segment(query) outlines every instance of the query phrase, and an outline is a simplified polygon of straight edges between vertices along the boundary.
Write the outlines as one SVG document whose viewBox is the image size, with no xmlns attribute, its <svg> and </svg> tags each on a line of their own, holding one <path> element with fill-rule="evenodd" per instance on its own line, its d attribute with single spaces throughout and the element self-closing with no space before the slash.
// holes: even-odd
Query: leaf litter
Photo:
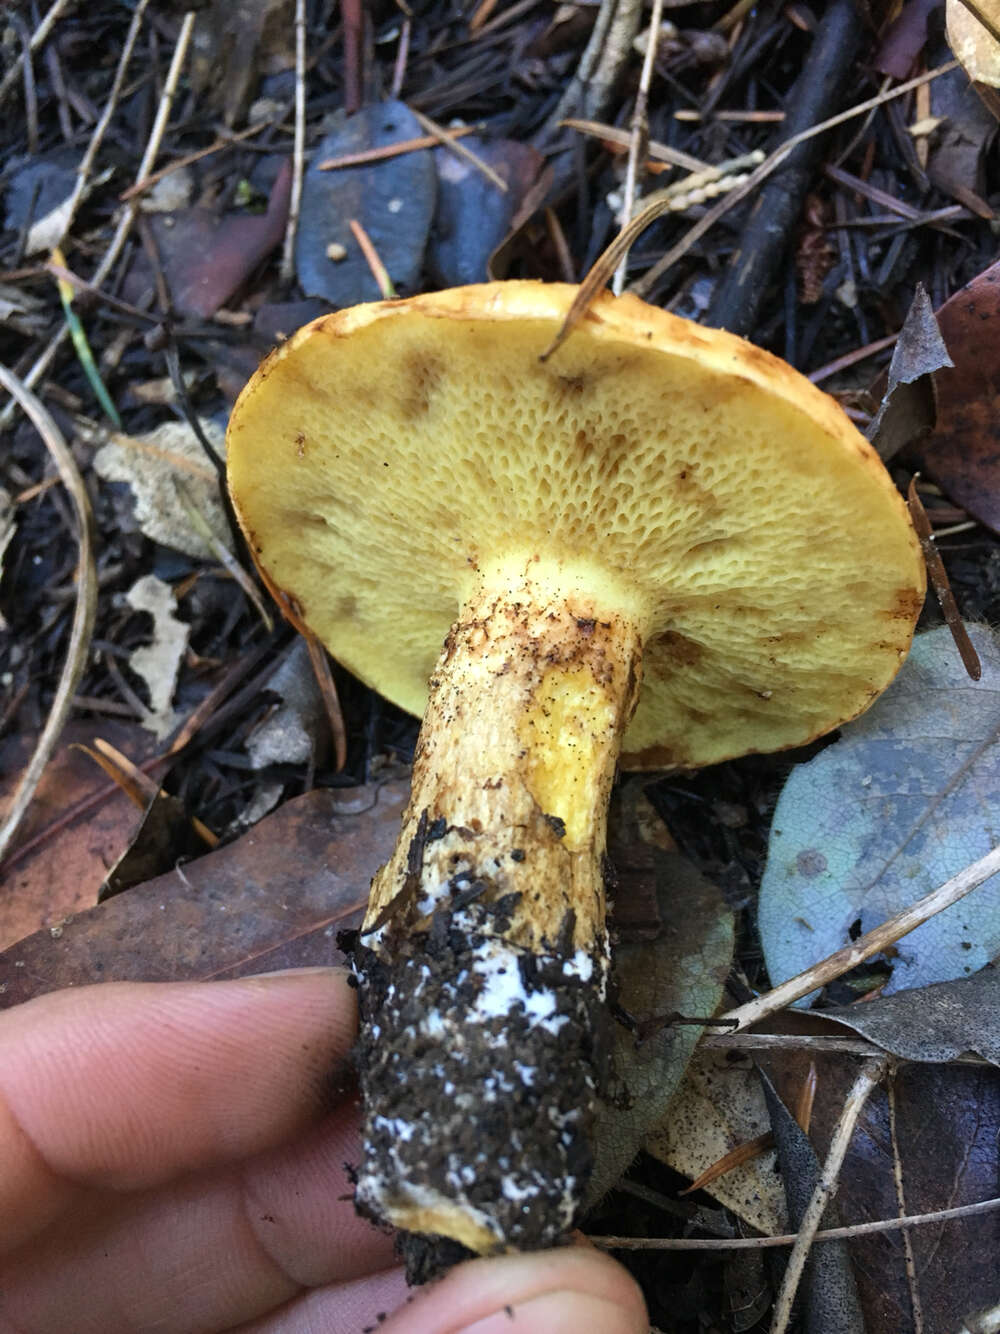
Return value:
<svg viewBox="0 0 1000 1334">
<path fill-rule="evenodd" d="M 792 771 L 775 809 L 759 904 L 759 926 L 770 978 L 777 983 L 804 970 L 943 882 L 995 845 L 1000 817 L 1000 648 L 989 630 L 974 626 L 970 632 L 983 664 L 982 681 L 969 681 L 945 628 L 919 635 L 903 670 L 883 697 L 860 719 L 843 729 L 841 739 Z M 900 942 L 885 989 L 887 993 L 969 975 L 988 964 L 1000 951 L 1000 877 L 994 877 L 967 899 L 932 918 Z"/>
<path fill-rule="evenodd" d="M 317 302 L 307 314 L 299 291 L 275 280 L 281 197 L 278 182 L 281 137 L 289 133 L 294 86 L 287 0 L 275 5 L 266 1 L 236 8 L 215 4 L 197 20 L 198 79 L 232 61 L 224 78 L 210 77 L 204 93 L 176 100 L 173 114 L 164 118 L 165 138 L 149 137 L 142 175 L 174 167 L 181 192 L 162 191 L 158 201 L 164 208 L 144 239 L 148 263 L 132 270 L 138 285 L 128 294 L 148 311 L 149 339 L 122 323 L 100 296 L 87 298 L 87 330 L 114 402 L 121 406 L 132 438 L 148 435 L 156 420 L 130 392 L 132 383 L 155 380 L 163 370 L 154 354 L 157 319 L 174 318 L 186 383 L 190 377 L 199 412 L 218 413 L 269 344 L 327 306 Z M 982 170 L 994 126 L 977 115 L 978 99 L 959 79 L 945 102 L 937 94 L 946 87 L 939 79 L 913 88 L 904 101 L 874 105 L 867 120 L 845 125 L 826 155 L 850 168 L 851 186 L 818 174 L 813 184 L 824 207 L 822 229 L 832 267 L 820 274 L 816 307 L 803 308 L 782 286 L 780 271 L 768 286 L 767 300 L 752 336 L 805 370 L 837 359 L 876 356 L 881 337 L 898 330 L 918 280 L 923 278 L 941 315 L 942 329 L 957 370 L 933 372 L 939 390 L 953 376 L 957 392 L 938 396 L 938 445 L 951 433 L 958 443 L 950 460 L 927 466 L 950 498 L 987 522 L 998 488 L 988 469 L 991 445 L 992 389 L 971 379 L 977 358 L 990 362 L 981 331 L 986 322 L 968 310 L 963 313 L 970 350 L 958 349 L 947 327 L 947 296 L 993 261 L 996 241 L 986 222 L 991 202 Z M 598 139 L 583 147 L 554 123 L 570 107 L 593 117 L 608 112 L 607 143 L 612 142 L 618 124 L 627 124 L 638 59 L 632 44 L 639 16 L 634 10 L 624 23 L 594 6 L 559 15 L 557 24 L 515 7 L 490 17 L 482 6 L 471 23 L 453 13 L 410 17 L 372 15 L 365 32 L 352 47 L 350 33 L 328 32 L 312 21 L 307 84 L 306 160 L 315 166 L 325 112 L 346 102 L 372 109 L 371 89 L 391 89 L 392 98 L 414 106 L 461 130 L 486 122 L 479 154 L 487 157 L 497 144 L 543 147 L 548 163 L 510 225 L 502 261 L 513 274 L 547 278 L 582 272 L 614 232 L 606 199 L 621 196 L 623 160 Z M 176 513 L 150 542 L 142 528 L 118 527 L 108 488 L 100 488 L 102 610 L 99 634 L 102 646 L 79 691 L 89 710 L 109 725 L 116 710 L 129 714 L 134 708 L 108 664 L 125 663 L 141 636 L 141 619 L 129 614 L 121 596 L 153 568 L 174 590 L 192 634 L 176 685 L 175 705 L 206 730 L 166 782 L 182 794 L 185 808 L 200 810 L 218 828 L 234 828 L 286 793 L 319 781 L 326 797 L 337 793 L 335 821 L 346 814 L 347 799 L 336 784 L 354 781 L 359 798 L 370 798 L 369 782 L 377 772 L 392 772 L 413 745 L 413 725 L 371 699 L 360 687 L 338 678 L 348 724 L 348 765 L 342 776 L 327 767 L 322 744 L 306 758 L 293 761 L 279 748 L 258 772 L 245 767 L 253 738 L 265 732 L 275 702 L 259 660 L 250 680 L 239 677 L 229 704 L 221 694 L 213 708 L 200 712 L 238 663 L 250 660 L 262 640 L 270 653 L 281 656 L 280 635 L 270 640 L 253 614 L 245 614 L 229 583 L 213 575 L 203 543 L 179 544 L 175 535 L 191 526 Z M 651 141 L 674 156 L 706 164 L 773 147 L 785 116 L 794 116 L 794 81 L 810 48 L 825 39 L 811 32 L 813 17 L 794 8 L 778 12 L 721 5 L 692 24 L 683 10 L 676 13 L 676 34 L 659 44 L 649 112 Z M 15 982 L 47 977 L 52 985 L 93 980 L 108 960 L 125 975 L 210 976 L 185 929 L 198 915 L 219 958 L 244 957 L 233 967 L 277 966 L 276 960 L 329 959 L 330 938 L 321 931 L 274 944 L 282 919 L 272 903 L 269 929 L 244 938 L 229 955 L 222 928 L 232 933 L 242 900 L 236 877 L 220 899 L 203 875 L 226 849 L 173 870 L 156 882 L 159 897 L 142 884 L 81 918 L 28 941 L 13 971 Z M 703 780 L 719 791 L 704 807 L 678 793 L 698 791 L 695 781 L 680 775 L 665 781 L 674 803 L 672 828 L 693 863 L 680 871 L 681 896 L 696 883 L 698 865 L 711 869 L 741 917 L 740 958 L 753 986 L 767 986 L 752 946 L 752 924 L 747 919 L 759 856 L 762 818 L 785 761 L 750 761 L 718 770 Z M 7 557 L 2 600 L 17 650 L 3 662 L 12 687 L 12 705 L 5 717 L 24 734 L 36 729 L 46 710 L 37 683 L 47 680 L 60 643 L 60 593 L 72 582 L 72 567 L 55 559 L 61 544 L 51 539 L 59 523 L 57 497 L 45 496 L 20 510 L 18 530 Z M 680 245 L 689 225 L 680 215 L 668 218 L 633 250 L 631 269 L 653 274 L 665 249 L 675 253 L 672 267 L 651 281 L 660 301 L 682 311 L 706 309 L 743 231 L 740 206 L 731 213 L 713 209 L 697 248 Z M 78 115 L 80 87 L 95 106 L 111 70 L 79 63 L 80 38 L 94 24 L 119 23 L 120 15 L 79 12 L 69 32 L 56 25 L 51 51 L 42 50 L 33 67 L 49 144 L 68 137 L 56 112 Z M 101 230 L 117 207 L 106 182 L 118 190 L 122 151 L 155 108 L 143 102 L 142 72 L 135 61 L 129 77 L 140 81 L 119 109 L 110 100 L 106 113 L 117 118 L 114 154 L 100 153 L 87 182 L 86 231 L 75 225 L 66 250 L 73 267 L 88 273 L 95 244 L 103 244 Z M 978 1219 L 937 1232 L 928 1260 L 939 1290 L 925 1295 L 928 1328 L 951 1327 L 962 1312 L 961 1297 L 984 1306 L 988 1301 L 961 1267 L 966 1258 L 949 1240 L 958 1235 L 970 1255 L 988 1234 Z M 974 532 L 944 550 L 960 600 L 995 621 L 1000 613 L 1000 583 L 990 593 L 990 536 Z M 21 367 L 43 356 L 52 317 L 59 318 L 48 293 L 37 310 L 29 275 L 3 330 Z M 424 235 L 404 209 L 375 246 L 394 281 L 409 282 L 387 251 L 397 240 L 418 254 L 414 282 L 427 286 L 432 252 L 435 266 L 458 259 L 445 245 L 434 252 L 435 232 Z M 682 1285 L 663 1273 L 648 1276 L 647 1293 L 659 1300 L 659 1322 L 719 1320 L 713 1298 L 682 1303 Z M 266 118 L 258 148 L 228 142 L 198 117 L 209 91 L 228 122 L 240 123 L 248 98 L 258 98 L 252 116 Z M 904 7 L 902 19 L 911 29 L 905 56 L 896 51 L 892 71 L 897 80 L 915 72 L 902 66 L 923 58 L 929 64 L 945 59 L 933 30 L 923 57 L 919 54 L 926 37 L 926 7 L 916 2 Z M 14 435 L 3 481 L 12 496 L 41 481 L 37 461 L 21 432 Z M 870 1330 L 906 1328 L 909 1309 L 904 1277 L 892 1324 L 879 1306 L 884 1271 L 861 1284 Z M 28 189 L 21 215 L 7 228 L 5 258 L 10 284 L 19 282 L 19 236 L 51 209 Z M 72 413 L 85 398 L 79 370 L 59 361 L 49 383 L 60 408 Z M 322 269 L 337 269 L 337 241 L 320 217 L 311 234 L 312 262 Z M 936 1039 L 942 1052 L 977 1035 L 975 1017 L 955 1018 L 951 1034 L 946 1013 Z M 960 1112 L 982 1106 L 984 1126 L 990 1126 L 988 1085 L 968 1083 L 958 1101 Z M 339 207 L 339 222 L 361 221 L 369 236 L 378 234 L 363 210 L 375 197 L 371 177 L 357 208 Z M 150 45 L 154 67 L 156 43 L 165 58 L 182 53 L 162 50 L 178 27 L 172 13 L 157 14 L 156 42 Z M 295 824 L 258 825 L 281 844 L 267 851 L 276 861 L 298 834 Z M 973 1123 L 962 1115 L 954 1117 L 977 1161 L 989 1165 Z M 118 925 L 139 949 L 129 964 L 116 954 L 109 939 Z M 948 1197 L 944 1177 L 915 1194 L 932 1209 Z M 818 1104 L 835 1108 L 843 1090 L 821 1080 Z M 661 1173 L 656 1182 L 674 1190 L 668 1169 L 646 1156 L 640 1171 Z M 287 901 L 294 892 L 281 878 L 283 866 L 271 865 L 277 897 Z M 10 117 L 10 132 L 23 155 L 25 116 Z M 912 441 L 899 451 L 894 462 L 905 473 L 916 459 Z M 71 95 L 59 94 L 48 55 L 54 54 Z M 966 517 L 945 518 L 947 503 L 929 509 L 939 528 Z M 202 231 L 186 229 L 193 202 L 204 214 Z M 384 163 L 376 169 L 391 192 L 399 176 Z M 65 972 L 51 971 L 54 954 L 66 940 Z M 698 1026 L 677 1025 L 658 1034 L 660 1038 L 697 1032 Z M 921 1127 L 902 1123 L 902 1137 L 920 1145 Z M 939 1132 L 928 1105 L 921 1112 L 930 1140 Z M 480 264 L 473 226 L 469 231 L 469 265 Z M 92 931 L 103 938 L 103 948 L 88 953 L 84 943 Z M 891 1216 L 898 1204 L 888 1194 L 875 1212 Z M 174 60 L 166 84 L 175 88 L 184 60 Z M 655 946 L 661 907 L 650 918 L 650 949 Z M 96 262 L 100 290 L 114 259 Z M 364 842 L 370 833 L 361 819 L 349 835 Z M 940 987 L 971 988 L 987 973 Z M 490 207 L 486 181 L 482 182 L 484 231 Z M 230 846 L 250 858 L 252 844 L 239 839 Z M 836 382 L 852 409 L 852 382 Z M 271 193 L 271 216 L 259 213 L 260 202 Z M 179 936 L 188 941 L 188 955 L 174 954 Z M 74 177 L 80 154 L 72 148 L 68 171 Z M 944 1084 L 931 1089 L 952 1110 Z M 252 920 L 265 899 L 262 893 L 248 908 Z M 900 992 L 875 1006 L 922 994 Z M 141 953 L 144 932 L 159 946 Z M 477 172 L 461 187 L 470 194 L 479 181 Z M 153 498 L 148 509 L 167 511 L 167 502 Z M 355 886 L 363 898 L 369 864 Z M 184 900 L 185 878 L 200 892 Z M 753 1305 L 755 1313 L 767 1308 L 767 1291 Z M 123 275 L 117 270 L 107 288 L 115 292 Z M 309 713 L 299 715 L 306 731 L 315 726 Z M 196 170 L 184 164 L 192 149 L 197 157 Z M 708 53 L 711 63 L 699 67 L 699 50 Z M 667 1220 L 657 1213 L 652 1225 L 662 1230 Z M 946 1311 L 943 1295 L 954 1296 L 953 1311 Z M 429 154 L 442 162 L 446 151 L 435 147 Z M 851 1172 L 845 1172 L 842 1194 L 851 1188 Z M 906 1023 L 897 1016 L 889 1025 L 903 1031 Z M 656 1034 L 645 1042 L 649 1053 L 656 1050 Z M 591 32 L 605 35 L 584 49 Z M 164 64 L 149 83 L 163 82 Z M 316 818 L 331 815 L 319 802 Z M 962 408 L 975 405 L 971 423 Z M 74 189 L 69 175 L 59 189 Z M 80 946 L 75 957 L 69 947 L 74 938 Z M 268 325 L 267 311 L 282 312 Z M 952 311 L 961 325 L 961 302 Z M 95 883 L 93 867 L 82 878 Z M 278 822 L 287 805 L 269 819 Z M 693 1280 L 711 1271 L 695 1269 Z M 288 734 L 299 734 L 294 720 Z M 699 818 L 685 818 L 690 807 Z M 762 1266 L 756 1276 L 766 1285 Z M 171 930 L 158 926 L 167 917 Z"/>
</svg>

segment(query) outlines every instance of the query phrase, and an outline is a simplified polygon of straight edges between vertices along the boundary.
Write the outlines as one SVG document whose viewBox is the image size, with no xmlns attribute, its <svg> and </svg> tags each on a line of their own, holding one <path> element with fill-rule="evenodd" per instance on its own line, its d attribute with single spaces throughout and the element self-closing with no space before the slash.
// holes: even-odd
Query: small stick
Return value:
<svg viewBox="0 0 1000 1334">
<path fill-rule="evenodd" d="M 508 190 L 507 182 L 488 164 L 464 145 L 457 141 L 449 132 L 415 108 L 409 108 L 420 125 L 431 135 L 438 144 L 477 169 L 493 184 L 505 194 Z"/>
<path fill-rule="evenodd" d="M 895 99 L 957 68 L 959 62 L 952 60 L 891 89 L 887 89 L 872 97 L 791 138 L 777 148 L 745 184 L 714 207 L 630 289 L 639 296 L 645 296 L 671 266 L 686 254 L 697 241 L 734 205 L 753 193 L 759 185 L 779 167 L 798 144 Z"/>
<path fill-rule="evenodd" d="M 117 65 L 111 89 L 100 117 L 92 133 L 83 157 L 76 171 L 74 187 L 67 210 L 65 222 L 59 242 L 68 234 L 85 191 L 91 170 L 107 129 L 118 103 L 123 83 L 149 0 L 138 0 Z"/>
<path fill-rule="evenodd" d="M 648 142 L 649 132 L 647 111 L 649 94 L 655 57 L 658 46 L 664 0 L 653 0 L 649 30 L 631 124 L 621 220 L 621 225 L 626 225 L 632 217 L 634 209 L 640 158 L 645 156 L 645 146 Z M 612 290 L 615 296 L 621 296 L 625 284 L 628 254 L 626 250 L 612 278 Z"/>
<path fill-rule="evenodd" d="M 956 603 L 944 565 L 934 540 L 934 533 L 916 486 L 919 474 L 915 474 L 911 479 L 908 490 L 907 503 L 912 523 L 920 541 L 930 582 L 938 601 L 967 673 L 973 681 L 981 680 L 982 671 L 980 659 L 969 635 Z"/>
<path fill-rule="evenodd" d="M 770 1334 L 785 1334 L 800 1281 L 823 1214 L 836 1189 L 844 1158 L 859 1117 L 868 1099 L 881 1080 L 893 1067 L 892 1057 L 885 1057 L 866 1063 L 850 1091 L 835 1129 L 822 1173 L 803 1216 L 798 1235 L 793 1246 L 776 1303 Z"/>
<path fill-rule="evenodd" d="M 93 517 L 86 488 L 71 451 L 47 409 L 13 372 L 0 364 L 0 384 L 17 402 L 37 429 L 55 463 L 73 504 L 76 518 L 79 549 L 76 598 L 67 654 L 51 709 L 32 756 L 11 799 L 5 820 L 0 828 L 0 859 L 4 856 L 26 812 L 71 709 L 74 694 L 85 669 L 95 619 L 97 598 L 97 578 L 93 550 Z"/>
<path fill-rule="evenodd" d="M 306 60 L 305 52 L 306 38 L 306 0 L 295 0 L 295 113 L 293 167 L 288 216 L 280 272 L 281 278 L 288 283 L 295 274 L 295 247 L 303 186 L 305 142 L 306 96 L 305 78 Z"/>
<path fill-rule="evenodd" d="M 321 694 L 333 737 L 335 758 L 335 772 L 340 772 L 344 769 L 347 759 L 347 743 L 346 730 L 338 694 L 326 650 L 315 635 L 304 630 L 303 634 L 311 663 Z"/>
<path fill-rule="evenodd" d="M 438 134 L 427 134 L 404 141 L 400 141 L 324 160 L 317 165 L 318 170 L 335 170 L 375 162 L 418 150 L 435 147 L 441 140 Z M 464 126 L 439 131 L 451 141 L 477 132 L 479 127 L 473 126 Z"/>
<path fill-rule="evenodd" d="M 389 275 L 365 229 L 360 222 L 353 218 L 349 220 L 350 228 L 359 246 L 384 300 L 392 300 L 397 296 Z"/>
<path fill-rule="evenodd" d="M 35 52 L 46 39 L 55 23 L 69 4 L 69 0 L 55 0 L 52 5 L 32 35 L 28 44 L 28 54 Z M 24 54 L 17 57 L 0 84 L 0 105 L 2 105 L 7 95 L 14 86 L 20 74 L 25 58 Z"/>
<path fill-rule="evenodd" d="M 342 0 L 341 15 L 343 24 L 344 76 L 344 111 L 350 116 L 360 108 L 362 100 L 362 45 L 364 22 L 364 8 L 361 0 Z"/>
<path fill-rule="evenodd" d="M 807 376 L 813 383 L 819 383 L 859 362 L 894 346 L 900 336 L 898 332 L 884 337 L 844 355 L 818 368 Z"/>
<path fill-rule="evenodd" d="M 604 1249 L 682 1251 L 714 1250 L 718 1251 L 767 1249 L 794 1244 L 798 1234 L 782 1234 L 749 1238 L 703 1239 L 693 1238 L 635 1238 L 612 1236 L 587 1235 L 588 1242 Z M 815 1234 L 814 1241 L 823 1242 L 848 1239 L 871 1234 L 889 1233 L 905 1228 L 934 1224 L 988 1213 L 1000 1210 L 1000 1197 L 975 1203 L 927 1213 L 850 1225 L 820 1231 Z"/>
<path fill-rule="evenodd" d="M 184 18 L 156 117 L 136 179 L 141 181 L 148 175 L 159 149 L 190 41 L 196 16 L 194 11 L 188 11 Z M 137 209 L 133 200 L 125 209 L 111 242 L 91 280 L 95 287 L 99 287 L 115 264 L 125 244 L 135 219 Z M 31 389 L 48 370 L 68 334 L 68 328 L 64 325 L 57 332 L 24 376 L 22 381 L 24 388 Z M 13 414 L 14 405 L 12 401 L 0 413 L 0 426 L 7 425 Z"/>
<path fill-rule="evenodd" d="M 172 161 L 143 179 L 137 181 L 118 195 L 119 202 L 126 202 L 156 185 L 160 181 L 176 171 L 193 164 L 219 151 L 237 144 L 271 127 L 276 122 L 264 120 L 256 123 L 236 133 L 219 137 L 211 144 L 199 150 L 195 150 Z"/>
<path fill-rule="evenodd" d="M 563 120 L 561 126 L 604 141 L 618 148 L 627 149 L 629 145 L 629 132 L 615 126 L 607 125 L 597 121 L 571 117 Z M 709 164 L 700 159 L 655 140 L 649 140 L 647 147 L 650 158 L 693 172 L 699 172 L 707 169 Z"/>
<path fill-rule="evenodd" d="M 895 1080 L 890 1080 L 887 1087 L 887 1097 L 894 1180 L 899 1216 L 904 1218 L 906 1214 L 903 1174 L 897 1131 L 897 1101 Z M 902 1236 L 907 1280 L 913 1316 L 914 1334 L 924 1334 L 924 1325 L 922 1307 L 918 1284 L 917 1268 L 909 1228 L 902 1228 Z"/>
<path fill-rule="evenodd" d="M 703 1035 L 698 1049 L 709 1048 L 739 1052 L 786 1050 L 800 1050 L 813 1054 L 826 1055 L 831 1053 L 872 1057 L 883 1054 L 883 1048 L 861 1037 L 848 1037 L 786 1033 L 739 1032 Z M 962 1054 L 949 1061 L 948 1065 L 988 1065 L 984 1058 L 971 1054 Z M 831 1022 L 840 1023 L 839 1016 L 831 1016 Z"/>
<path fill-rule="evenodd" d="M 1000 845 L 949 880 L 855 941 L 759 997 L 726 1013 L 723 1017 L 735 1022 L 736 1031 L 749 1027 L 847 972 L 874 954 L 882 952 L 911 931 L 971 892 L 1000 871 Z"/>
<path fill-rule="evenodd" d="M 705 318 L 706 323 L 745 335 L 753 331 L 769 285 L 777 274 L 815 168 L 822 140 L 812 135 L 787 156 L 780 174 L 775 173 L 756 198 L 741 230 L 738 247 L 717 286 Z M 823 120 L 845 100 L 863 30 L 854 0 L 834 0 L 820 21 L 801 72 L 787 98 L 788 115 L 782 132 L 791 139 Z"/>
<path fill-rule="evenodd" d="M 719 201 L 639 280 L 631 285 L 630 291 L 644 298 L 662 276 L 732 207 L 750 194 L 781 165 L 798 144 L 902 95 L 958 67 L 958 61 L 952 60 L 907 82 L 857 105 L 785 141 L 748 177 Z M 606 274 L 614 268 L 620 256 L 650 223 L 675 207 L 672 197 L 665 191 L 658 191 L 649 197 L 644 208 L 618 235 L 602 253 L 580 285 L 580 290 L 552 344 L 542 355 L 542 361 L 551 356 L 571 333 L 604 283 Z"/>
<path fill-rule="evenodd" d="M 394 64 L 393 76 L 390 95 L 394 100 L 400 97 L 406 74 L 410 43 L 412 22 L 407 16 L 402 22 L 397 52 Z"/>
<path fill-rule="evenodd" d="M 20 62 L 23 73 L 24 99 L 27 143 L 30 156 L 37 155 L 39 134 L 37 94 L 31 50 L 31 35 L 22 17 L 16 13 L 11 13 L 11 19 L 21 39 L 23 51 Z"/>
</svg>

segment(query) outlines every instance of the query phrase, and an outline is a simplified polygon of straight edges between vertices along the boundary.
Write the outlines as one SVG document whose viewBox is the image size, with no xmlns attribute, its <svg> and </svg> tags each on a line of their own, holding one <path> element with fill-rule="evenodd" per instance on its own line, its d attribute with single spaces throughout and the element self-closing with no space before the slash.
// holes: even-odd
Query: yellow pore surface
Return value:
<svg viewBox="0 0 1000 1334">
<path fill-rule="evenodd" d="M 906 653 L 924 593 L 923 563 L 904 506 L 876 455 L 834 402 L 779 360 L 728 334 L 700 328 L 633 299 L 604 297 L 558 352 L 540 361 L 577 289 L 559 285 L 504 282 L 343 311 L 306 327 L 263 364 L 235 406 L 229 433 L 230 487 L 255 558 L 295 619 L 308 624 L 343 664 L 400 706 L 419 715 L 445 634 L 486 567 L 533 558 L 593 570 L 597 603 L 626 587 L 644 637 L 643 693 L 625 739 L 625 762 L 641 767 L 706 764 L 734 755 L 800 744 L 862 711 L 893 677 Z"/>
</svg>

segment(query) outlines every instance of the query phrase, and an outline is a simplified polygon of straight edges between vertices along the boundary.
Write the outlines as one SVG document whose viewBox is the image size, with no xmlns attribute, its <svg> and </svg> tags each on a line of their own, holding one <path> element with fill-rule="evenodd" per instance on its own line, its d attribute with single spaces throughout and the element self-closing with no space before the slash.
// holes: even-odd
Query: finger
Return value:
<svg viewBox="0 0 1000 1334">
<path fill-rule="evenodd" d="M 81 1185 L 119 1191 L 146 1188 L 198 1168 L 246 1157 L 284 1140 L 318 1114 L 329 1100 L 332 1070 L 344 1067 L 356 1025 L 355 999 L 344 972 L 330 968 L 208 984 L 107 984 L 48 995 L 0 1014 L 0 1254 L 33 1235 L 72 1203 Z"/>
<path fill-rule="evenodd" d="M 393 1258 L 391 1238 L 355 1216 L 345 1161 L 357 1161 L 359 1142 L 356 1107 L 345 1105 L 293 1144 L 208 1176 L 191 1177 L 140 1194 L 96 1199 L 88 1208 L 74 1210 L 31 1244 L 0 1261 L 0 1307 L 21 1334 L 43 1334 L 72 1329 L 75 1334 L 113 1334 L 117 1331 L 155 1329 L 161 1334 L 189 1334 L 192 1330 L 226 1328 L 267 1315 L 307 1288 L 344 1283 L 389 1267 Z"/>
<path fill-rule="evenodd" d="M 239 1326 L 235 1334 L 357 1334 L 361 1331 L 381 1332 L 386 1315 L 405 1301 L 407 1290 L 402 1267 L 395 1267 L 354 1282 L 305 1293 L 259 1321 Z"/>
<path fill-rule="evenodd" d="M 379 1329 L 380 1334 L 509 1334 L 603 1334 L 647 1334 L 650 1325 L 641 1292 L 627 1271 L 609 1257 L 590 1248 L 574 1247 L 560 1250 L 468 1262 L 455 1268 L 441 1282 L 421 1290 Z"/>
</svg>

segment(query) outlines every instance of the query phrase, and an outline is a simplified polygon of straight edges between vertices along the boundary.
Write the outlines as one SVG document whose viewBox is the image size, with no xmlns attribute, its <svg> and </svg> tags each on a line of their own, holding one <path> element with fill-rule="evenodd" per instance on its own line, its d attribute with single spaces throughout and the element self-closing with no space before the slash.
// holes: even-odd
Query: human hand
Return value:
<svg viewBox="0 0 1000 1334">
<path fill-rule="evenodd" d="M 345 1164 L 359 1160 L 357 1104 L 336 1087 L 348 1084 L 348 1055 L 356 1025 L 355 999 L 343 971 L 324 968 L 216 983 L 108 984 L 49 994 L 0 1014 L 0 1334 L 209 1334 L 223 1330 L 257 1334 L 359 1334 L 367 1326 L 387 1334 L 644 1334 L 649 1326 L 638 1288 L 616 1262 L 585 1247 L 472 1262 L 459 1266 L 440 1282 L 409 1295 L 388 1237 L 355 1215 Z"/>
</svg>

